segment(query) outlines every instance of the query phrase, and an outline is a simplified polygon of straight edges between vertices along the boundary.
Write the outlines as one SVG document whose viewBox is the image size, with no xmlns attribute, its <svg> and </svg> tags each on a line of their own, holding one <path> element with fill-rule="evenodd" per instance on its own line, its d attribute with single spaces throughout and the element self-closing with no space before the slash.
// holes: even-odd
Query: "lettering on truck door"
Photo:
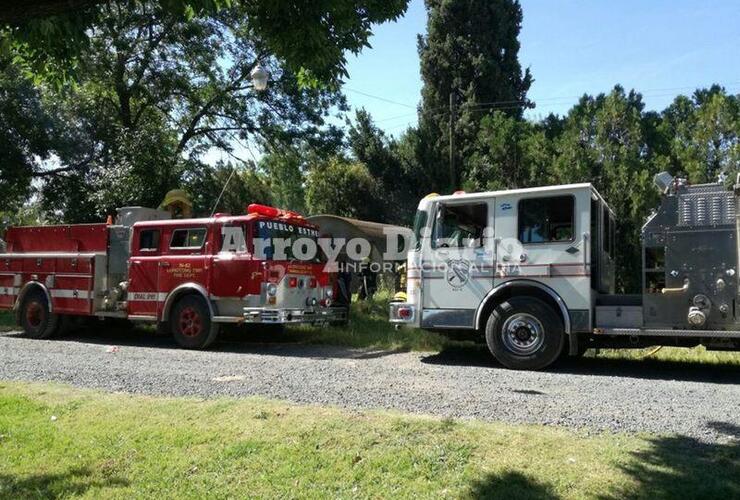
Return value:
<svg viewBox="0 0 740 500">
<path fill-rule="evenodd" d="M 494 257 L 493 210 L 495 199 L 483 200 L 456 200 L 439 202 L 433 209 L 433 219 L 428 247 L 424 249 L 424 285 L 422 322 L 424 327 L 440 327 L 473 328 L 476 309 L 488 292 L 492 289 L 495 266 Z"/>
<path fill-rule="evenodd" d="M 159 297 L 157 287 L 160 257 L 161 239 L 161 229 L 141 229 L 136 233 L 132 242 L 132 254 L 129 271 L 130 281 L 128 293 L 128 307 L 129 315 L 136 316 L 156 316 Z"/>
<path fill-rule="evenodd" d="M 158 287 L 163 297 L 160 305 L 163 306 L 166 295 L 180 285 L 187 283 L 197 283 L 207 290 L 208 286 L 205 251 L 207 243 L 208 230 L 206 226 L 187 226 L 173 229 L 164 245 L 166 247 L 161 258 L 158 280 Z"/>
</svg>

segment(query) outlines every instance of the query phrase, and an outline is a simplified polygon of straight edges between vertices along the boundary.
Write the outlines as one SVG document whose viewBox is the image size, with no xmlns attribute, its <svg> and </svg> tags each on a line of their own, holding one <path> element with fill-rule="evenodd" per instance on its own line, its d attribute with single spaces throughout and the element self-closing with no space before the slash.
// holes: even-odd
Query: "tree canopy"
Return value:
<svg viewBox="0 0 740 500">
<path fill-rule="evenodd" d="M 466 160 L 472 153 L 482 118 L 491 106 L 499 106 L 507 116 L 520 117 L 526 104 L 526 95 L 532 82 L 529 70 L 522 71 L 518 58 L 519 46 L 518 35 L 521 27 L 522 11 L 517 0 L 494 0 L 483 2 L 471 2 L 467 0 L 426 0 L 428 14 L 427 33 L 419 37 L 418 46 L 423 85 L 420 124 L 423 133 L 433 138 L 431 142 L 434 162 L 431 166 L 439 178 L 444 171 L 448 176 L 444 188 L 455 189 L 459 187 Z M 451 95 L 456 101 L 457 112 L 453 111 L 454 132 L 453 169 L 449 166 L 449 137 L 450 109 L 449 100 Z"/>
<path fill-rule="evenodd" d="M 166 12 L 170 15 L 183 21 L 188 21 L 195 17 L 207 18 L 219 15 L 222 10 L 236 9 L 250 24 L 250 36 L 260 39 L 265 50 L 280 60 L 307 85 L 335 83 L 346 74 L 346 53 L 357 53 L 367 46 L 373 25 L 396 19 L 405 12 L 408 0 L 173 0 L 116 0 L 110 3 L 99 0 L 32 0 L 4 5 L 0 15 L 0 50 L 13 55 L 17 61 L 34 74 L 57 80 L 70 75 L 80 75 L 75 64 L 79 57 L 87 51 L 98 27 L 116 19 L 118 12 L 145 7 Z M 110 8 L 113 3 L 117 9 Z"/>
</svg>

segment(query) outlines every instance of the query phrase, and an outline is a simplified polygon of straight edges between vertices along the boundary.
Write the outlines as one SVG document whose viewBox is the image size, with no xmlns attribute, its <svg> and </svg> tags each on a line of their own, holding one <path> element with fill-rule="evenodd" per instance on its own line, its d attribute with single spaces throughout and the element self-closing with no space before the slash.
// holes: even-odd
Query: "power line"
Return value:
<svg viewBox="0 0 740 500">
<path fill-rule="evenodd" d="M 345 90 L 361 95 L 378 100 L 397 105 L 413 109 L 416 109 L 416 106 L 414 106 L 396 101 L 357 90 L 348 88 L 345 87 Z"/>
<path fill-rule="evenodd" d="M 576 96 L 554 96 L 523 100 L 496 101 L 468 104 L 465 106 L 472 107 L 493 106 L 515 104 L 524 105 L 531 102 L 552 101 L 562 101 L 579 99 L 585 95 L 591 95 L 585 92 Z M 661 92 L 687 90 L 697 90 L 701 88 L 707 88 L 707 85 L 695 85 L 691 86 L 664 88 L 656 88 L 640 90 L 633 89 L 639 94 L 646 97 L 661 97 L 673 95 L 673 93 L 667 94 L 650 94 L 654 92 Z M 411 105 L 355 89 L 345 88 L 345 90 L 374 99 L 388 103 L 416 110 L 417 106 Z M 740 81 L 736 82 L 730 82 L 720 86 L 728 90 L 740 84 Z M 402 117 L 406 115 L 398 115 L 400 116 L 384 119 L 383 121 Z M 447 109 L 446 105 L 438 109 Z M 605 92 L 600 92 L 598 95 Z"/>
</svg>

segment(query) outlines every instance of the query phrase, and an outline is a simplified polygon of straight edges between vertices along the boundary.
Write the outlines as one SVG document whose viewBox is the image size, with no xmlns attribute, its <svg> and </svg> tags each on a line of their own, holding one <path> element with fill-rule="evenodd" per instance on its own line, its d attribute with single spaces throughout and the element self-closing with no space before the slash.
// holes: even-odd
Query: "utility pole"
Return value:
<svg viewBox="0 0 740 500">
<path fill-rule="evenodd" d="M 457 189 L 457 179 L 455 167 L 455 142 L 454 138 L 455 132 L 456 98 L 454 92 L 451 91 L 449 95 L 449 140 L 449 169 L 451 188 L 453 191 Z"/>
</svg>

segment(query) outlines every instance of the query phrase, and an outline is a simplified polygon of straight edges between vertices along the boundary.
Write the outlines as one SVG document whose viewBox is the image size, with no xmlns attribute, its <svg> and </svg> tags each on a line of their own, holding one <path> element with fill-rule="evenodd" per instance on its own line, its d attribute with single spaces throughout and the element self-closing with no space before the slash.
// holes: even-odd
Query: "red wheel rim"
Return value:
<svg viewBox="0 0 740 500">
<path fill-rule="evenodd" d="M 185 307 L 180 313 L 179 319 L 180 331 L 185 337 L 197 337 L 202 331 L 202 321 L 201 316 L 197 310 L 191 307 Z"/>
<path fill-rule="evenodd" d="M 33 328 L 39 328 L 43 322 L 44 313 L 44 309 L 40 303 L 36 302 L 31 302 L 28 306 L 26 310 L 26 320 L 29 326 Z"/>
</svg>

